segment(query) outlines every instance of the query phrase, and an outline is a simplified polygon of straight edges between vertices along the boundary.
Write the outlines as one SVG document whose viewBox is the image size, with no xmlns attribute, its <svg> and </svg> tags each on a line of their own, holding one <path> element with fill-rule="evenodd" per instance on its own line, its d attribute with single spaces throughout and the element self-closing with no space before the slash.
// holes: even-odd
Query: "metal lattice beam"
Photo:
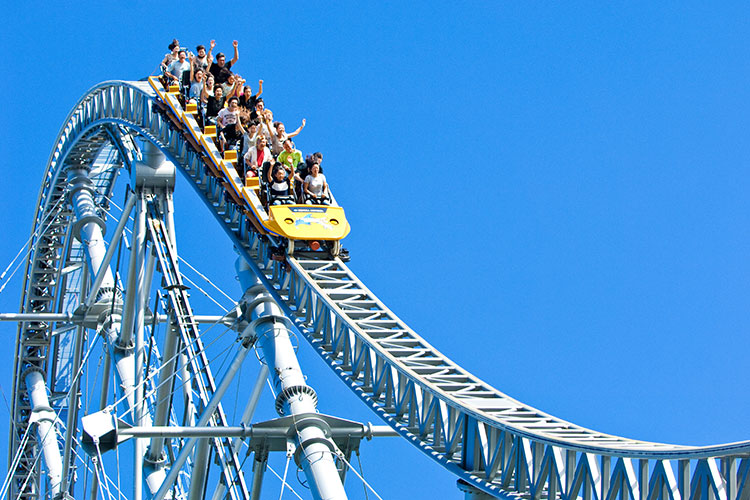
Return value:
<svg viewBox="0 0 750 500">
<path fill-rule="evenodd" d="M 81 263 L 81 251 L 69 240 L 71 212 L 64 199 L 68 189 L 62 169 L 69 164 L 91 164 L 103 158 L 107 167 L 95 182 L 98 203 L 109 194 L 120 165 L 131 165 L 136 154 L 133 135 L 155 144 L 182 172 L 294 325 L 349 388 L 404 437 L 469 484 L 495 496 L 511 498 L 608 500 L 697 499 L 747 500 L 750 496 L 750 442 L 704 447 L 687 447 L 627 439 L 590 430 L 548 415 L 503 394 L 452 362 L 404 324 L 339 260 L 288 258 L 289 267 L 269 259 L 269 242 L 250 230 L 244 209 L 223 196 L 223 182 L 212 175 L 206 163 L 213 153 L 213 140 L 203 137 L 210 150 L 198 150 L 172 114 L 147 83 L 108 82 L 95 87 L 76 105 L 61 129 L 44 177 L 33 227 L 33 257 L 27 266 L 21 311 L 27 313 L 64 313 L 76 300 L 76 274 L 63 271 Z M 42 371 L 55 392 L 65 393 L 68 379 L 52 374 L 50 359 L 60 366 L 69 361 L 51 342 L 54 322 L 30 321 L 20 324 L 16 352 L 10 457 L 23 442 L 20 460 L 13 472 L 12 498 L 38 498 L 42 490 L 36 438 L 26 439 L 32 408 L 20 375 L 31 367 Z"/>
</svg>

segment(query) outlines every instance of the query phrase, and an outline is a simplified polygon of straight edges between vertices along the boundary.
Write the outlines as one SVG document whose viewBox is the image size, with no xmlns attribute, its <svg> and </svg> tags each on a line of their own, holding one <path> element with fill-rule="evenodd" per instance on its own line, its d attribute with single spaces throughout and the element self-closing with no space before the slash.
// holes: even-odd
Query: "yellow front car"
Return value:
<svg viewBox="0 0 750 500">
<path fill-rule="evenodd" d="M 278 205 L 270 207 L 270 220 L 265 225 L 274 232 L 292 240 L 325 240 L 330 241 L 343 239 L 349 232 L 350 227 L 347 221 L 342 207 L 318 205 Z"/>
</svg>

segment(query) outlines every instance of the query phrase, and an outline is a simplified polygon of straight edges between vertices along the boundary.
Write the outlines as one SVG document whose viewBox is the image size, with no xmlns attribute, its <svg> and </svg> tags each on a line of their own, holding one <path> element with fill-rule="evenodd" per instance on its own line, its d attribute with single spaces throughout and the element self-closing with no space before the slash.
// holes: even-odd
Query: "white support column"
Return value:
<svg viewBox="0 0 750 500">
<path fill-rule="evenodd" d="M 145 347 L 145 311 L 147 306 L 152 278 L 154 273 L 155 259 L 153 252 L 148 252 L 145 243 L 142 251 L 147 255 L 139 270 L 137 305 L 134 324 L 135 333 L 134 371 L 135 375 L 134 400 L 135 405 L 133 419 L 136 425 L 141 426 L 151 425 L 144 398 L 144 378 L 145 362 L 147 355 Z M 146 451 L 146 439 L 136 439 L 134 443 L 134 500 L 141 500 L 143 485 L 143 477 L 144 455 Z"/>
<path fill-rule="evenodd" d="M 55 414 L 50 405 L 43 372 L 35 367 L 26 371 L 24 377 L 32 407 L 32 418 L 37 426 L 37 432 L 50 483 L 52 499 L 60 492 L 63 464 L 54 424 L 55 420 Z"/>
<path fill-rule="evenodd" d="M 182 388 L 184 412 L 182 422 L 183 426 L 195 426 L 197 410 L 194 402 L 192 385 L 190 381 L 191 377 L 189 369 L 189 359 L 186 353 L 183 350 L 179 355 L 179 370 L 182 381 Z"/>
<path fill-rule="evenodd" d="M 69 192 L 70 200 L 76 215 L 76 221 L 73 226 L 73 234 L 82 244 L 86 250 L 89 274 L 96 278 L 85 304 L 89 308 L 99 301 L 107 307 L 114 301 L 118 301 L 118 294 L 114 287 L 114 278 L 109 266 L 114 248 L 108 250 L 104 242 L 104 233 L 106 226 L 97 211 L 95 199 L 95 190 L 89 176 L 90 168 L 86 165 L 67 166 L 66 173 L 70 187 Z M 44 445 L 45 462 L 48 455 L 56 462 L 59 458 L 59 448 L 55 454 L 51 448 L 53 443 L 49 442 Z M 101 318 L 100 329 L 104 330 L 105 323 L 112 327 L 112 317 Z M 107 374 L 102 389 L 103 398 L 106 403 Z M 69 456 L 72 443 L 65 442 L 65 456 Z M 129 199 L 123 218 L 127 218 L 132 203 Z M 34 377 L 34 384 L 44 383 L 44 377 Z M 43 393 L 46 400 L 46 388 L 36 390 L 37 395 Z M 117 228 L 120 234 L 125 225 L 122 220 Z M 92 488 L 92 499 L 95 499 L 97 487 Z M 53 487 L 53 496 L 59 492 L 59 483 L 57 492 Z M 109 367 L 107 356 L 105 368 Z M 77 390 L 75 382 L 72 391 Z M 56 439 L 54 444 L 57 449 Z M 79 336 L 83 333 L 79 330 Z"/>
<path fill-rule="evenodd" d="M 168 424 L 170 403 L 174 386 L 174 378 L 176 371 L 179 339 L 176 325 L 172 322 L 166 336 L 162 357 L 162 366 L 159 376 L 156 403 L 153 422 L 155 426 L 164 426 Z M 166 476 L 164 466 L 167 458 L 164 450 L 165 438 L 156 437 L 151 439 L 146 455 L 144 469 L 146 474 L 145 479 L 148 490 L 153 493 L 157 491 Z"/>
<path fill-rule="evenodd" d="M 104 264 L 107 251 L 103 237 L 106 226 L 104 222 L 97 212 L 95 200 L 95 190 L 89 176 L 90 167 L 86 166 L 67 167 L 67 175 L 70 186 L 70 197 L 76 216 L 76 221 L 73 226 L 73 235 L 86 247 L 86 254 L 92 276 L 96 276 L 101 268 L 103 273 L 100 279 L 101 286 L 109 288 L 114 287 L 114 280 L 111 270 Z"/>
<path fill-rule="evenodd" d="M 306 475 L 313 497 L 317 500 L 347 499 L 346 494 L 334 461 L 335 445 L 325 432 L 326 423 L 316 416 L 317 396 L 314 390 L 307 385 L 289 337 L 289 321 L 242 257 L 237 260 L 238 277 L 245 292 L 243 300 L 247 308 L 245 314 L 263 352 L 265 361 L 269 368 L 273 383 L 277 390 L 276 410 L 281 415 L 292 415 L 302 417 L 295 426 L 294 441 L 297 448 L 295 459 Z"/>
<path fill-rule="evenodd" d="M 193 460 L 193 464 L 204 464 L 193 468 L 191 475 L 188 497 L 188 500 L 202 500 L 206 483 L 206 479 L 209 466 L 208 459 L 210 448 L 210 438 L 200 438 L 198 442 Z"/>
</svg>

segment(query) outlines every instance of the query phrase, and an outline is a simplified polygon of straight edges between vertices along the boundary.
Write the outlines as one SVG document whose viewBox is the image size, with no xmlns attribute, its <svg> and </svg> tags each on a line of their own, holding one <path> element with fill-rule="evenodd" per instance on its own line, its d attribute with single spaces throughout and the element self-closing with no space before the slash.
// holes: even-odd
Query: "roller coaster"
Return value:
<svg viewBox="0 0 750 500">
<path fill-rule="evenodd" d="M 94 86 L 73 108 L 60 130 L 43 178 L 32 228 L 32 253 L 25 271 L 20 313 L 2 318 L 18 322 L 8 458 L 9 470 L 2 492 L 14 499 L 121 497 L 106 469 L 118 466 L 111 451 L 119 445 L 133 466 L 132 497 L 243 500 L 259 498 L 270 452 L 286 453 L 306 475 L 313 499 L 347 498 L 344 482 L 352 455 L 363 439 L 396 433 L 457 477 L 466 497 L 541 500 L 750 500 L 750 441 L 699 447 L 641 441 L 600 433 L 551 416 L 500 392 L 448 359 L 391 312 L 340 259 L 338 243 L 327 243 L 320 252 L 306 245 L 313 237 L 284 234 L 260 205 L 253 188 L 238 180 L 231 155 L 221 157 L 213 141 L 215 131 L 198 127 L 174 97 L 176 90 L 153 80 L 137 82 L 111 81 Z M 220 317 L 195 315 L 181 270 L 174 224 L 173 190 L 177 169 L 188 180 L 238 253 L 237 274 L 243 290 L 234 309 Z M 333 372 L 388 425 L 373 426 L 318 413 L 316 391 L 307 384 L 290 340 L 290 334 L 305 338 Z M 240 421 L 232 421 L 220 402 L 248 353 L 256 351 L 262 365 Z M 272 386 L 278 418 L 253 424 L 253 413 L 267 378 Z M 206 349 L 216 342 L 232 353 L 232 361 L 218 380 Z M 120 176 L 127 182 L 125 203 L 119 208 L 112 200 Z M 112 260 L 127 259 L 127 275 L 122 278 L 113 269 Z M 342 231 L 327 241 L 339 242 L 349 227 L 341 223 Z M 103 360 L 95 373 L 91 359 Z M 232 335 L 213 335 L 221 327 Z"/>
</svg>

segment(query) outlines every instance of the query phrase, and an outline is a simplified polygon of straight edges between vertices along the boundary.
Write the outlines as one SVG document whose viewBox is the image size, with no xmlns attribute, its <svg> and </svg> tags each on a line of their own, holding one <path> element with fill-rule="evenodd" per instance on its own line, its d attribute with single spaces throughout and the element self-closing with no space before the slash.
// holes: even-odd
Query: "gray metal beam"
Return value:
<svg viewBox="0 0 750 500">
<path fill-rule="evenodd" d="M 284 439 L 288 436 L 290 420 L 283 419 L 269 421 L 269 426 L 231 426 L 227 427 L 205 426 L 138 426 L 130 427 L 120 424 L 117 431 L 118 436 L 127 437 L 150 438 L 215 438 L 219 437 L 265 439 Z M 370 439 L 374 437 L 399 437 L 398 433 L 388 426 L 381 425 L 357 424 L 353 422 L 348 425 L 330 426 L 331 436 L 336 438 L 347 437 L 362 439 Z M 286 450 L 283 446 L 280 450 Z"/>
<path fill-rule="evenodd" d="M 29 322 L 33 321 L 50 322 L 56 322 L 78 324 L 84 321 L 83 317 L 72 313 L 0 313 L 0 322 Z M 237 319 L 231 314 L 222 316 L 216 315 L 194 315 L 193 318 L 196 323 L 205 324 L 209 324 L 220 323 L 226 326 L 233 326 Z M 156 317 L 156 323 L 163 324 L 170 321 L 169 316 L 159 313 Z M 153 316 L 149 314 L 145 316 L 146 324 L 154 320 Z"/>
<path fill-rule="evenodd" d="M 239 348 L 235 356 L 210 400 L 203 411 L 196 425 L 199 427 L 204 427 L 212 417 L 222 398 L 251 348 L 250 339 L 244 339 Z M 169 473 L 158 491 L 154 496 L 152 500 L 163 500 L 177 478 L 178 474 L 197 442 L 198 437 L 192 437 L 182 448 L 179 455 L 172 464 Z"/>
</svg>

